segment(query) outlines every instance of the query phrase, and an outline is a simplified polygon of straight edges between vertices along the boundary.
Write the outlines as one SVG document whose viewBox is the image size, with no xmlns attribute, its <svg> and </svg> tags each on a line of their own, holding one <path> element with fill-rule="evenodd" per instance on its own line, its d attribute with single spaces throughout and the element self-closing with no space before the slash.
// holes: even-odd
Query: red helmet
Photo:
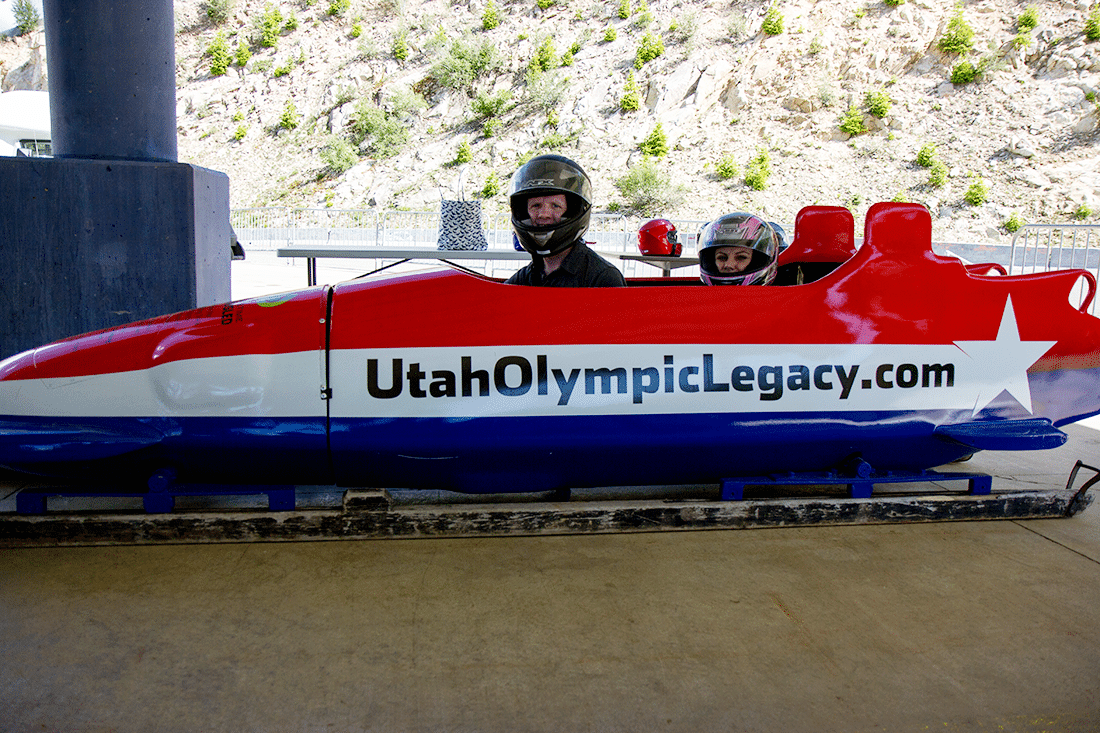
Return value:
<svg viewBox="0 0 1100 733">
<path fill-rule="evenodd" d="M 646 222 L 638 231 L 638 243 L 640 252 L 644 255 L 673 256 L 680 256 L 682 251 L 682 244 L 679 239 L 675 225 L 667 219 L 656 219 Z"/>
</svg>

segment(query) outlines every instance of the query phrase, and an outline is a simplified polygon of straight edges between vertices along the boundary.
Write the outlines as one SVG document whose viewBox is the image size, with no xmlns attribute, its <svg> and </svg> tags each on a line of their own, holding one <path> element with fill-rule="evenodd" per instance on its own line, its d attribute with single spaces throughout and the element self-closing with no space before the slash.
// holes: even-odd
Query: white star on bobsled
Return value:
<svg viewBox="0 0 1100 733">
<path fill-rule="evenodd" d="M 973 414 L 977 414 L 994 400 L 1001 392 L 1006 391 L 1031 414 L 1032 404 L 1027 369 L 1058 341 L 1021 341 L 1012 303 L 1010 296 L 1006 302 L 995 341 L 954 341 L 955 345 L 973 360 L 978 382 Z"/>
</svg>

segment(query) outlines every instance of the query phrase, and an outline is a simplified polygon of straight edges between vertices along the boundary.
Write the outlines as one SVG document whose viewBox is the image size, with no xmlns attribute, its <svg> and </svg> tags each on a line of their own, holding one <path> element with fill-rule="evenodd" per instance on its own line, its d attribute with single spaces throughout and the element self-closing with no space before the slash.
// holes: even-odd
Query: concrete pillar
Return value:
<svg viewBox="0 0 1100 733">
<path fill-rule="evenodd" d="M 43 6 L 49 75 L 53 153 L 55 157 L 173 162 L 177 161 L 175 64 L 174 51 L 175 30 L 172 0 L 44 0 Z"/>
</svg>

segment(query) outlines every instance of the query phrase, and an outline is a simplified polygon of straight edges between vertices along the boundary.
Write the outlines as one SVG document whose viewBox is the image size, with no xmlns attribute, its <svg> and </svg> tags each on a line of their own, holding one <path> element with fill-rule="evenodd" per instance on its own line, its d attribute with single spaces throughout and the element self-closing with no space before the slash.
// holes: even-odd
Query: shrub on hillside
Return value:
<svg viewBox="0 0 1100 733">
<path fill-rule="evenodd" d="M 892 101 L 888 93 L 884 90 L 865 93 L 865 105 L 869 113 L 877 118 L 884 118 L 889 112 L 892 105 Z"/>
<path fill-rule="evenodd" d="M 496 44 L 487 38 L 479 43 L 466 38 L 454 40 L 447 48 L 442 57 L 431 68 L 431 75 L 445 88 L 472 94 L 475 82 L 500 68 L 501 63 Z"/>
<path fill-rule="evenodd" d="M 1002 226 L 1008 233 L 1015 233 L 1025 225 L 1023 220 L 1018 213 L 1013 212 L 1007 221 L 1006 220 Z"/>
<path fill-rule="evenodd" d="M 356 120 L 351 124 L 352 142 L 356 144 L 361 152 L 368 152 L 379 158 L 391 157 L 400 152 L 409 139 L 409 129 L 396 115 L 389 115 L 380 107 L 366 100 L 362 100 L 356 107 Z"/>
<path fill-rule="evenodd" d="M 953 84 L 960 85 L 969 83 L 973 81 L 977 75 L 977 70 L 971 62 L 964 60 L 953 66 L 950 82 Z"/>
<path fill-rule="evenodd" d="M 510 108 L 512 95 L 511 90 L 505 89 L 494 95 L 482 92 L 479 92 L 472 104 L 473 110 L 478 117 L 484 119 L 491 119 L 495 118 Z"/>
<path fill-rule="evenodd" d="M 768 151 L 761 149 L 755 157 L 750 162 L 747 167 L 744 180 L 746 184 L 755 190 L 760 191 L 765 189 L 767 184 L 767 179 L 770 174 L 770 161 Z"/>
<path fill-rule="evenodd" d="M 289 130 L 296 128 L 299 123 L 299 116 L 294 105 L 293 101 L 288 99 L 280 116 L 279 127 Z"/>
<path fill-rule="evenodd" d="M 732 153 L 727 153 L 720 158 L 716 164 L 715 169 L 717 177 L 722 180 L 727 180 L 735 178 L 739 175 L 739 168 Z"/>
<path fill-rule="evenodd" d="M 201 6 L 208 19 L 215 25 L 221 25 L 227 22 L 232 12 L 232 0 L 205 0 Z M 27 0 L 16 0 L 17 4 L 22 1 L 29 1 Z"/>
<path fill-rule="evenodd" d="M 966 202 L 974 206 L 982 205 L 988 201 L 989 195 L 989 189 L 985 181 L 980 178 L 970 185 L 964 196 Z"/>
<path fill-rule="evenodd" d="M 499 178 L 494 171 L 490 171 L 485 180 L 484 186 L 479 193 L 480 197 L 484 199 L 490 199 L 500 194 L 501 188 L 501 183 Z"/>
<path fill-rule="evenodd" d="M 681 18 L 676 19 L 671 22 L 668 29 L 668 34 L 671 42 L 679 44 L 684 44 L 689 42 L 696 33 L 698 26 L 697 15 L 693 12 L 689 12 Z"/>
<path fill-rule="evenodd" d="M 916 163 L 922 167 L 929 168 L 934 164 L 937 159 L 935 146 L 931 143 L 926 143 L 919 151 L 916 157 Z"/>
<path fill-rule="evenodd" d="M 453 163 L 459 165 L 471 162 L 473 157 L 471 146 L 467 140 L 463 139 L 459 144 Z"/>
<path fill-rule="evenodd" d="M 340 137 L 334 137 L 327 142 L 320 152 L 320 157 L 325 165 L 326 171 L 333 175 L 339 175 L 347 171 L 358 162 L 358 157 L 354 146 L 347 139 Z"/>
<path fill-rule="evenodd" d="M 630 167 L 626 175 L 615 181 L 615 186 L 626 200 L 628 208 L 641 215 L 648 216 L 677 208 L 682 203 L 686 189 L 682 184 L 674 184 L 669 175 L 660 170 L 653 158 L 646 156 L 641 161 Z"/>
<path fill-rule="evenodd" d="M 948 175 L 948 169 L 945 163 L 937 159 L 930 166 L 928 185 L 933 188 L 942 188 L 946 183 Z"/>
<path fill-rule="evenodd" d="M 569 85 L 569 77 L 547 73 L 545 74 L 538 74 L 533 78 L 528 79 L 525 95 L 525 101 L 537 110 L 548 111 L 558 107 Z"/>
<path fill-rule="evenodd" d="M 1033 5 L 1029 5 L 1017 20 L 1017 30 L 1026 32 L 1035 29 L 1038 25 L 1039 19 L 1037 6 Z"/>
<path fill-rule="evenodd" d="M 554 67 L 556 54 L 553 38 L 548 35 L 538 47 L 535 54 L 528 66 L 529 70 L 536 72 L 542 72 L 547 71 Z"/>
<path fill-rule="evenodd" d="M 404 61 L 408 59 L 409 53 L 409 49 L 405 31 L 402 30 L 397 32 L 394 38 L 392 50 L 392 54 L 395 59 L 399 61 Z"/>
</svg>

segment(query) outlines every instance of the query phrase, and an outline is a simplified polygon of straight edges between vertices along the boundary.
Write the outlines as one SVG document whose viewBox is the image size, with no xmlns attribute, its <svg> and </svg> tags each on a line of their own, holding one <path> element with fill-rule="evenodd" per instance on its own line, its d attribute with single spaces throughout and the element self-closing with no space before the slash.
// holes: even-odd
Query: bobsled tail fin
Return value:
<svg viewBox="0 0 1100 733">
<path fill-rule="evenodd" d="M 0 419 L 0 466 L 30 465 L 60 461 L 84 461 L 115 457 L 159 443 L 166 436 L 160 431 L 135 421 L 122 425 L 105 425 L 95 422 L 61 419 L 8 417 Z"/>
<path fill-rule="evenodd" d="M 934 432 L 942 438 L 979 450 L 1034 450 L 1055 448 L 1065 443 L 1068 437 L 1064 432 L 1054 427 L 1050 420 L 1043 418 L 1016 420 L 993 420 L 938 426 Z"/>
</svg>

